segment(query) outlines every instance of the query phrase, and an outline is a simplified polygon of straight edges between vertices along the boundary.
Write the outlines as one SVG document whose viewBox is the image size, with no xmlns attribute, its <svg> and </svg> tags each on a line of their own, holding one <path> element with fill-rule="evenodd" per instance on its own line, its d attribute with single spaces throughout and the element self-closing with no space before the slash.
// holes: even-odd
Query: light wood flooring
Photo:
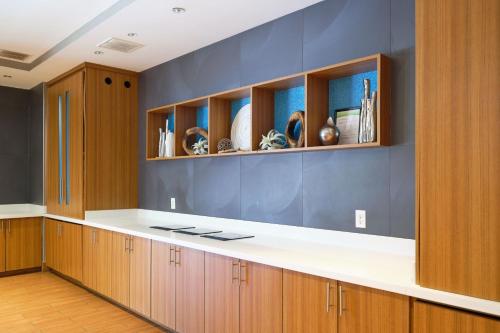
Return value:
<svg viewBox="0 0 500 333">
<path fill-rule="evenodd" d="M 69 333 L 90 332 L 109 333 L 113 332 L 120 333 L 150 333 L 163 331 L 116 306 L 51 273 L 46 272 L 0 278 L 0 332 L 16 333 L 29 332 L 48 332 L 53 333 L 62 332 Z"/>
</svg>

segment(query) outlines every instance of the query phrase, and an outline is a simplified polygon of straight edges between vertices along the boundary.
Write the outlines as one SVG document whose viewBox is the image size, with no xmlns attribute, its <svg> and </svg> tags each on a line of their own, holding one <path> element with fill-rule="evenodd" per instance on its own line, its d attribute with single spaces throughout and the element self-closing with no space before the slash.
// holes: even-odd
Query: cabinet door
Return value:
<svg viewBox="0 0 500 333">
<path fill-rule="evenodd" d="M 150 316 L 151 296 L 151 240 L 139 237 L 130 236 L 130 308 L 148 317 Z"/>
<path fill-rule="evenodd" d="M 497 133 L 500 123 L 500 109 L 498 88 L 500 84 L 500 27 L 498 20 L 500 9 L 500 0 L 418 0 L 416 4 L 416 129 L 417 190 L 418 281 L 422 286 L 500 302 L 500 224 L 498 220 L 500 213 L 500 140 Z"/>
<path fill-rule="evenodd" d="M 83 106 L 84 87 L 83 82 L 83 71 L 79 71 L 49 87 L 48 92 L 47 136 L 47 209 L 49 213 L 77 218 L 84 218 L 83 171 L 83 159 L 84 155 L 83 144 L 83 115 L 84 111 Z"/>
<path fill-rule="evenodd" d="M 59 222 L 51 219 L 45 219 L 45 232 L 46 254 L 46 265 L 50 268 L 60 272 L 60 264 L 61 260 L 59 252 L 59 247 L 60 242 L 59 233 Z"/>
<path fill-rule="evenodd" d="M 458 310 L 419 301 L 415 301 L 413 305 L 413 333 L 432 333 L 436 332 L 443 333 L 487 333 L 500 332 L 500 320 L 471 313 L 464 311 Z"/>
<path fill-rule="evenodd" d="M 113 259 L 112 256 L 112 246 L 113 232 L 106 230 L 95 228 L 94 243 L 95 254 L 94 258 L 95 278 L 95 290 L 105 296 L 111 297 L 111 264 Z"/>
<path fill-rule="evenodd" d="M 297 272 L 285 270 L 283 274 L 283 332 L 290 333 L 314 333 L 318 332 L 331 333 L 337 332 L 337 296 L 336 298 L 337 285 L 336 281 Z"/>
<path fill-rule="evenodd" d="M 388 332 L 397 333 L 408 333 L 410 328 L 409 325 L 409 297 L 379 290 L 341 282 L 339 282 L 338 294 L 339 300 L 338 308 L 339 314 L 339 333 L 352 333 L 358 332 L 375 333 L 384 333 Z"/>
<path fill-rule="evenodd" d="M 240 300 L 239 293 L 239 260 L 210 253 L 205 253 L 205 333 L 239 333 L 239 304 Z"/>
<path fill-rule="evenodd" d="M 61 261 L 60 272 L 78 281 L 82 281 L 82 268 L 83 264 L 82 255 L 82 226 L 77 224 L 60 222 L 60 249 L 59 254 L 61 257 Z"/>
<path fill-rule="evenodd" d="M 175 247 L 169 244 L 156 241 L 152 241 L 152 265 L 151 269 L 152 273 L 151 279 L 152 283 L 151 288 L 151 318 L 156 321 L 170 328 L 175 329 L 175 301 L 176 297 L 175 292 L 176 288 L 175 283 L 175 266 L 174 255 Z"/>
<path fill-rule="evenodd" d="M 0 273 L 3 272 L 5 272 L 5 233 L 6 221 L 0 220 Z"/>
<path fill-rule="evenodd" d="M 42 246 L 41 219 L 37 217 L 33 218 L 12 219 L 7 222 L 7 231 L 5 235 L 6 249 L 6 270 L 8 271 L 31 268 L 37 267 L 41 267 Z"/>
<path fill-rule="evenodd" d="M 120 303 L 126 306 L 129 306 L 130 276 L 129 236 L 121 233 L 113 232 L 112 239 L 112 250 L 111 273 L 111 279 L 112 283 L 111 288 L 111 298 Z"/>
<path fill-rule="evenodd" d="M 96 229 L 88 226 L 83 226 L 82 231 L 82 260 L 83 264 L 82 273 L 82 283 L 89 288 L 96 290 L 96 280 L 97 276 L 96 271 L 96 260 L 95 239 L 95 235 Z"/>
<path fill-rule="evenodd" d="M 204 324 L 204 252 L 178 246 L 175 250 L 176 274 L 176 325 L 175 330 L 180 333 L 196 333 L 203 332 Z"/>
<path fill-rule="evenodd" d="M 241 273 L 240 300 L 240 333 L 270 332 L 282 332 L 282 298 L 283 294 L 282 285 L 283 271 L 282 269 L 255 263 L 246 262 L 242 262 Z"/>
</svg>

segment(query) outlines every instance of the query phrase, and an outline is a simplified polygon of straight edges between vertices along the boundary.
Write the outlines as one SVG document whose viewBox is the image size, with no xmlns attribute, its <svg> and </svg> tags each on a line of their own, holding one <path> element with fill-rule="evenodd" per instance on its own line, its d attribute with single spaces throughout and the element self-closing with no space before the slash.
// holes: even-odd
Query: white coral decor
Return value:
<svg viewBox="0 0 500 333">
<path fill-rule="evenodd" d="M 259 145 L 262 151 L 263 150 L 268 150 L 281 149 L 285 148 L 286 144 L 286 136 L 273 129 L 268 132 L 267 136 L 262 135 L 262 139 Z"/>
<path fill-rule="evenodd" d="M 193 151 L 193 153 L 196 155 L 200 155 L 207 154 L 208 152 L 208 141 L 205 139 L 202 138 L 197 142 L 192 145 Z"/>
</svg>

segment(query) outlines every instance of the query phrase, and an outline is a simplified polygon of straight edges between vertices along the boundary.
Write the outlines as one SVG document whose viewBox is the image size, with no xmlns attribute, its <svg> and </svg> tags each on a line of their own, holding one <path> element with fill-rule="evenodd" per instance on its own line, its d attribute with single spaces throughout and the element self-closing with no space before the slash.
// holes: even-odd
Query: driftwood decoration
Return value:
<svg viewBox="0 0 500 333">
<path fill-rule="evenodd" d="M 193 127 L 188 129 L 187 129 L 182 140 L 182 146 L 185 152 L 189 155 L 195 155 L 193 150 L 192 147 L 193 143 L 196 141 L 194 137 L 194 136 L 199 135 L 208 140 L 208 135 L 207 131 L 202 128 L 198 127 Z"/>
<path fill-rule="evenodd" d="M 285 131 L 285 135 L 288 143 L 291 148 L 299 148 L 304 146 L 304 140 L 305 140 L 304 136 L 305 124 L 304 111 L 297 111 L 292 113 L 287 123 Z M 301 125 L 300 133 L 298 138 L 295 138 L 294 131 L 299 121 Z"/>
</svg>

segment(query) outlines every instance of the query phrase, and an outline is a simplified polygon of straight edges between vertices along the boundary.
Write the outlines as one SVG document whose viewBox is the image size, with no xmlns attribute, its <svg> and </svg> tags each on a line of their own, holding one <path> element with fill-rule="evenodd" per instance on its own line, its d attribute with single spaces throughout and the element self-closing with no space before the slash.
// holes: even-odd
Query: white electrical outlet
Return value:
<svg viewBox="0 0 500 333">
<path fill-rule="evenodd" d="M 366 228 L 366 211 L 364 210 L 355 210 L 355 224 L 356 228 Z"/>
<path fill-rule="evenodd" d="M 176 208 L 176 205 L 175 198 L 171 198 L 170 201 L 170 206 L 172 207 L 169 207 L 173 210 L 177 209 Z"/>
</svg>

